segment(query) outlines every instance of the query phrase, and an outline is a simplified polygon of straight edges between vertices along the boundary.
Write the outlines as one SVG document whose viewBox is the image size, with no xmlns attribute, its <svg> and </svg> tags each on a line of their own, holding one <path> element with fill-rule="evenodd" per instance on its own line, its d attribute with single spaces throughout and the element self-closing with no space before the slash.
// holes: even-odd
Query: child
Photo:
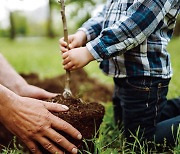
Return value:
<svg viewBox="0 0 180 154">
<path fill-rule="evenodd" d="M 122 120 L 124 126 L 126 138 L 130 141 L 132 140 L 130 136 L 131 133 L 135 134 L 139 128 L 139 138 L 143 135 L 143 139 L 151 139 L 155 137 L 156 142 L 162 142 L 165 137 L 169 143 L 174 142 L 172 133 L 176 133 L 180 120 L 180 98 L 172 101 L 167 101 L 166 97 L 168 90 L 168 86 L 172 75 L 172 71 L 170 61 L 170 57 L 166 49 L 166 47 L 172 36 L 173 30 L 175 26 L 176 19 L 180 9 L 180 3 L 176 0 L 108 0 L 102 11 L 96 16 L 90 19 L 74 34 L 69 36 L 69 51 L 67 48 L 67 44 L 63 39 L 60 39 L 60 45 L 62 53 L 64 69 L 73 70 L 78 69 L 83 67 L 91 61 L 96 60 L 100 63 L 100 67 L 107 75 L 111 75 L 114 79 L 115 87 L 113 99 L 115 119 L 117 123 Z M 174 132 L 172 132 L 172 126 L 174 126 Z"/>
</svg>

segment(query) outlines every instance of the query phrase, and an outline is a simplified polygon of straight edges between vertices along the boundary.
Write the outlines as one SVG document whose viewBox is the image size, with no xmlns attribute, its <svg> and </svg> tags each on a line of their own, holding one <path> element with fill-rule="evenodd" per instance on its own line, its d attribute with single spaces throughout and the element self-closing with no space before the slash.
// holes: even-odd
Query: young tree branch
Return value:
<svg viewBox="0 0 180 154">
<path fill-rule="evenodd" d="M 68 45 L 66 46 L 69 46 L 68 39 L 68 32 L 66 19 L 65 12 L 65 5 L 64 0 L 60 0 L 59 2 L 61 6 L 61 11 L 60 11 L 61 13 L 63 25 L 64 34 L 64 38 L 65 42 L 67 42 Z M 66 70 L 66 75 L 65 86 L 65 90 L 63 94 L 64 97 L 67 98 L 72 96 L 72 93 L 70 89 L 70 71 Z"/>
</svg>

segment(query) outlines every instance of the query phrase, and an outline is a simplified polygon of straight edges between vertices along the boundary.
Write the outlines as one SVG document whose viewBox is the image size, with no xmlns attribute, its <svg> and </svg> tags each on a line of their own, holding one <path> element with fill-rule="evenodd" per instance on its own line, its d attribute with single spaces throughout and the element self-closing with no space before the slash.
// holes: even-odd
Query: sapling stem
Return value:
<svg viewBox="0 0 180 154">
<path fill-rule="evenodd" d="M 67 44 L 68 49 L 69 48 L 68 37 L 68 32 L 66 19 L 65 10 L 65 5 L 64 0 L 59 0 L 58 2 L 60 3 L 61 7 L 61 14 L 63 25 L 64 36 L 64 40 Z M 71 75 L 70 71 L 66 70 L 66 76 L 65 83 L 65 87 L 63 95 L 66 99 L 67 98 L 72 97 L 72 93 L 70 89 L 70 73 Z"/>
</svg>

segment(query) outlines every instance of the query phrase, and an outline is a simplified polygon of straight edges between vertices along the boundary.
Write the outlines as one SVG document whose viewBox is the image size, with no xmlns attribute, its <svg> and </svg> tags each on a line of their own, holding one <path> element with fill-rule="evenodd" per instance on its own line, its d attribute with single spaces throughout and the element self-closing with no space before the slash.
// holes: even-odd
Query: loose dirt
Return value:
<svg viewBox="0 0 180 154">
<path fill-rule="evenodd" d="M 70 88 L 72 92 L 77 98 L 79 97 L 85 101 L 90 102 L 107 102 L 111 101 L 113 87 L 108 85 L 105 83 L 101 83 L 96 79 L 95 79 L 88 77 L 88 74 L 82 69 L 80 70 L 79 70 L 71 72 L 71 79 Z M 61 75 L 56 77 L 42 80 L 40 80 L 37 74 L 32 73 L 27 75 L 25 74 L 21 74 L 27 81 L 27 82 L 31 84 L 42 88 L 48 91 L 58 93 L 63 93 L 64 89 L 64 85 L 65 75 Z"/>
</svg>

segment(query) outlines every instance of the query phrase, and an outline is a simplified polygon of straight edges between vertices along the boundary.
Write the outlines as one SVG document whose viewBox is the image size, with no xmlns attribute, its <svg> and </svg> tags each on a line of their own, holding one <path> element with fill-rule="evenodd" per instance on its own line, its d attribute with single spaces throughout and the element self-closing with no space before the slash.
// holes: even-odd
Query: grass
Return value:
<svg viewBox="0 0 180 154">
<path fill-rule="evenodd" d="M 38 73 L 42 78 L 47 77 L 53 77 L 57 75 L 65 73 L 63 69 L 61 64 L 62 60 L 59 51 L 58 42 L 58 38 L 52 39 L 52 40 L 45 38 L 38 39 L 36 38 L 29 39 L 21 38 L 15 41 L 12 41 L 8 39 L 4 39 L 0 38 L 0 51 L 8 60 L 18 72 L 28 73 L 33 72 Z M 126 149 L 126 142 L 123 138 L 123 134 L 122 130 L 118 130 L 113 121 L 113 114 L 112 103 L 107 103 L 109 104 L 105 104 L 106 109 L 106 113 L 103 122 L 99 131 L 99 137 L 94 140 L 95 144 L 95 152 L 93 153 L 107 154 L 130 153 L 135 154 L 135 150 L 137 147 L 141 149 L 141 153 L 145 154 L 145 153 L 149 154 L 150 153 L 156 153 L 156 151 L 152 151 L 145 146 L 138 144 L 138 140 L 132 145 L 130 149 Z M 174 75 L 171 81 L 169 90 L 168 97 L 169 98 L 180 96 L 180 92 L 179 88 L 180 86 L 180 82 L 179 78 L 180 74 L 179 67 L 180 69 L 180 61 L 179 46 L 180 38 L 176 38 L 171 41 L 168 47 L 168 49 L 171 55 L 172 65 L 174 71 Z M 106 84 L 113 84 L 111 77 L 106 77 L 98 68 L 98 63 L 94 62 L 85 67 L 85 69 L 91 77 L 94 77 Z M 11 149 L 5 148 L 3 154 L 8 153 L 15 154 L 19 154 L 19 149 L 12 149 L 11 151 L 7 151 Z M 174 149 L 171 149 L 172 153 L 180 153 L 180 142 L 178 141 Z M 156 144 L 155 147 L 159 147 Z M 84 151 L 83 153 L 89 153 Z"/>
<path fill-rule="evenodd" d="M 179 81 L 180 73 L 180 62 L 179 58 L 180 58 L 179 50 L 180 44 L 179 45 L 180 41 L 180 36 L 179 38 L 173 39 L 170 43 L 168 47 L 168 51 L 170 52 L 172 64 L 173 72 L 174 75 L 173 76 L 170 84 L 168 98 L 172 98 L 180 96 L 180 88 L 179 90 L 180 84 L 180 79 Z"/>
<path fill-rule="evenodd" d="M 61 74 L 65 73 L 65 72 L 62 66 L 62 61 L 59 50 L 58 42 L 58 38 L 53 39 L 41 38 L 42 39 L 36 38 L 27 39 L 25 38 L 20 38 L 16 41 L 12 41 L 8 39 L 9 38 L 5 39 L 0 38 L 0 51 L 8 60 L 11 64 L 16 70 L 18 72 L 28 73 L 33 72 L 38 73 L 42 78 L 45 77 L 53 77 L 59 74 Z M 92 62 L 91 64 L 86 67 L 85 68 L 90 75 L 91 77 L 95 77 L 100 78 L 102 82 L 106 82 L 107 83 L 112 84 L 112 81 L 110 77 L 106 77 L 98 68 L 98 63 L 96 62 Z"/>
</svg>

